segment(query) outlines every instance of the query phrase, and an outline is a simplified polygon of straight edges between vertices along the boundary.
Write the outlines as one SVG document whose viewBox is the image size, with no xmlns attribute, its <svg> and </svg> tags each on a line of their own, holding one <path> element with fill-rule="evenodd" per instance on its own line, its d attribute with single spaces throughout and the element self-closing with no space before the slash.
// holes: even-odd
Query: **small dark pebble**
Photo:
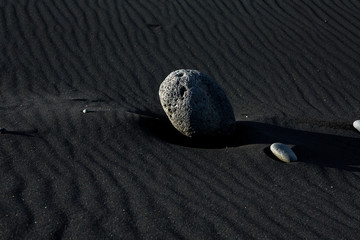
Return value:
<svg viewBox="0 0 360 240">
<path fill-rule="evenodd" d="M 3 134 L 7 132 L 8 131 L 4 128 L 0 128 L 0 134 Z"/>
</svg>

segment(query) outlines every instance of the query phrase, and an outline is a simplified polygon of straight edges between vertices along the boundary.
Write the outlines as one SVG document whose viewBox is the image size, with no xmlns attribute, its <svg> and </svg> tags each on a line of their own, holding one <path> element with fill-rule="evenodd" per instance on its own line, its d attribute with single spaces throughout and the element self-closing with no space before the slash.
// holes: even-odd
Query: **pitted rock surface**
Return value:
<svg viewBox="0 0 360 240">
<path fill-rule="evenodd" d="M 233 109 L 225 93 L 216 82 L 206 75 L 196 70 L 189 70 L 181 69 L 170 73 L 161 84 L 159 90 L 159 95 L 161 104 L 164 110 L 174 127 L 183 134 L 190 137 L 199 136 L 229 136 L 234 132 L 236 123 Z"/>
</svg>

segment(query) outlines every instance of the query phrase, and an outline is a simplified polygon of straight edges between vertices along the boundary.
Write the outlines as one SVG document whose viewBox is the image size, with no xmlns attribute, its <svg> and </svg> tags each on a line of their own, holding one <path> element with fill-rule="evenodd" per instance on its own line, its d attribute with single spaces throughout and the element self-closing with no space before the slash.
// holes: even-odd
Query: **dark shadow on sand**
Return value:
<svg viewBox="0 0 360 240">
<path fill-rule="evenodd" d="M 33 135 L 38 133 L 38 130 L 37 129 L 24 131 L 11 131 L 3 129 L 0 132 L 1 134 L 16 135 L 29 137 L 33 137 L 36 135 Z"/>
<path fill-rule="evenodd" d="M 158 117 L 160 118 L 140 117 L 140 127 L 147 133 L 160 140 L 182 146 L 194 148 L 217 149 L 232 147 L 237 147 L 252 144 L 271 144 L 275 142 L 279 142 L 290 145 L 294 145 L 293 150 L 297 154 L 299 161 L 330 167 L 342 168 L 345 170 L 356 171 L 360 171 L 360 138 L 347 137 L 320 133 L 316 133 L 285 128 L 263 123 L 253 122 L 237 122 L 236 126 L 236 130 L 232 137 L 200 138 L 189 138 L 179 133 L 171 124 L 167 118 Z M 268 148 L 265 148 L 263 152 L 271 158 L 275 159 Z"/>
</svg>

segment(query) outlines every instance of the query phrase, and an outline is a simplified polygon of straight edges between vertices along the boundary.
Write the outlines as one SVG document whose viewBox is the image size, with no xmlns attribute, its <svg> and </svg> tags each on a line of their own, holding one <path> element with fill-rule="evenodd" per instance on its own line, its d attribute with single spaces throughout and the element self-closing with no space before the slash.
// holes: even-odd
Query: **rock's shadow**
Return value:
<svg viewBox="0 0 360 240">
<path fill-rule="evenodd" d="M 275 142 L 279 142 L 290 145 L 294 145 L 293 149 L 298 157 L 299 161 L 332 167 L 341 168 L 352 171 L 360 171 L 360 134 L 359 138 L 347 137 L 320 133 L 316 133 L 285 128 L 263 123 L 253 122 L 237 122 L 235 131 L 232 137 L 222 138 L 190 138 L 183 135 L 176 130 L 171 124 L 167 118 L 160 117 L 156 118 L 144 117 L 140 117 L 140 127 L 147 133 L 163 141 L 182 146 L 196 148 L 219 149 L 229 147 L 237 147 L 252 144 L 271 144 Z M 272 158 L 270 151 L 267 147 L 263 153 Z"/>
<path fill-rule="evenodd" d="M 150 118 L 144 117 L 140 119 L 140 125 L 143 130 L 157 138 L 170 143 L 187 147 L 196 148 L 200 148 L 217 149 L 229 147 L 235 147 L 241 145 L 240 139 L 241 135 L 236 132 L 233 137 L 201 137 L 191 138 L 184 135 L 179 132 L 175 129 L 167 118 Z"/>
</svg>

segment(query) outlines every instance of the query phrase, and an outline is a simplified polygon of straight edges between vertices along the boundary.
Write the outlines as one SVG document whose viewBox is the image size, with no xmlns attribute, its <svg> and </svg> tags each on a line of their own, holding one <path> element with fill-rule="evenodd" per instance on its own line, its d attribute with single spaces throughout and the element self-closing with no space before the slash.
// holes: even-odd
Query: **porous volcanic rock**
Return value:
<svg viewBox="0 0 360 240">
<path fill-rule="evenodd" d="M 159 95 L 161 104 L 166 114 L 174 127 L 183 134 L 190 137 L 199 136 L 230 136 L 234 132 L 236 123 L 233 109 L 225 93 L 215 81 L 205 74 L 197 70 L 191 70 L 181 69 L 170 73 L 161 84 L 159 90 Z"/>
</svg>

